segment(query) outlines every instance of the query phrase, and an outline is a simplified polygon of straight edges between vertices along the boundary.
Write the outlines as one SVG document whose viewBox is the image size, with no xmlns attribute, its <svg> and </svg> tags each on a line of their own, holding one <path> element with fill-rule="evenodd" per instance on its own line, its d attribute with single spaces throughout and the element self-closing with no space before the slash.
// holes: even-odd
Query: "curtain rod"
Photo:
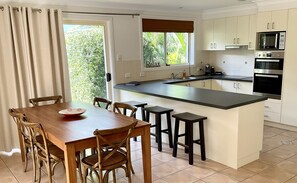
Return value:
<svg viewBox="0 0 297 183">
<path fill-rule="evenodd" d="M 82 14 L 93 14 L 108 15 L 117 15 L 132 16 L 140 16 L 140 14 L 137 14 L 133 13 L 135 14 L 129 13 L 131 14 L 127 13 L 108 13 L 92 12 L 85 12 L 69 11 L 61 11 L 64 13 Z M 41 11 L 41 9 L 36 8 L 32 8 L 32 9 L 37 11 Z M 0 10 L 2 10 L 3 12 L 4 8 L 3 6 L 2 6 L 0 6 Z M 13 7 L 14 10 L 18 10 L 18 7 Z"/>
<path fill-rule="evenodd" d="M 64 13 L 72 13 L 77 14 L 75 13 L 80 14 L 94 14 L 109 15 L 120 15 L 135 16 L 140 16 L 140 14 L 135 14 L 129 13 L 131 14 L 127 13 L 107 13 L 93 12 L 83 12 L 69 11 L 61 11 Z"/>
</svg>

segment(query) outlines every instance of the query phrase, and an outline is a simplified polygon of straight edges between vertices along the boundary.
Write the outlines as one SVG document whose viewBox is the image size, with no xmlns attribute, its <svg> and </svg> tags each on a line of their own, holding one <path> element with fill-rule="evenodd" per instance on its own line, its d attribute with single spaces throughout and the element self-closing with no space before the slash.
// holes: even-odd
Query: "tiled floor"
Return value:
<svg viewBox="0 0 297 183">
<path fill-rule="evenodd" d="M 210 160 L 205 161 L 201 161 L 199 156 L 195 156 L 195 161 L 193 166 L 188 165 L 187 156 L 181 151 L 178 152 L 178 158 L 173 158 L 171 154 L 172 149 L 167 148 L 165 143 L 162 154 L 157 151 L 156 144 L 152 140 L 152 162 L 153 182 L 156 183 L 232 183 L 240 182 L 245 183 L 279 183 L 283 182 L 290 183 L 297 183 L 297 132 L 293 132 L 276 128 L 265 126 L 264 131 L 263 148 L 259 160 L 253 162 L 237 170 L 228 167 Z M 24 174 L 19 153 L 15 153 L 11 156 L 0 155 L 0 183 L 27 183 L 32 182 L 32 168 L 30 165 L 27 172 Z M 141 155 L 141 143 L 131 141 L 132 151 L 133 166 L 135 170 L 136 174 L 132 176 L 132 182 L 137 183 L 143 182 L 142 164 Z M 53 178 L 55 182 L 65 182 L 65 172 L 63 166 L 59 165 L 56 170 Z M 117 182 L 128 182 L 120 169 L 117 176 Z M 48 182 L 46 174 L 42 173 L 42 183 Z M 90 176 L 88 182 L 95 182 Z M 95 180 L 97 176 L 92 176 Z M 29 165 L 31 164 L 30 160 Z"/>
</svg>

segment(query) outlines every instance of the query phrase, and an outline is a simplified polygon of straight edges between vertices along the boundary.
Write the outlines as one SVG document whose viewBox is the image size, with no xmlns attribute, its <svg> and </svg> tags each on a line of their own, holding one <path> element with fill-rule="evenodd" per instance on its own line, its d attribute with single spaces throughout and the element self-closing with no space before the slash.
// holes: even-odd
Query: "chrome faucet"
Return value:
<svg viewBox="0 0 297 183">
<path fill-rule="evenodd" d="M 183 72 L 178 72 L 177 74 L 171 73 L 171 79 L 176 79 L 177 76 L 181 73 Z"/>
</svg>

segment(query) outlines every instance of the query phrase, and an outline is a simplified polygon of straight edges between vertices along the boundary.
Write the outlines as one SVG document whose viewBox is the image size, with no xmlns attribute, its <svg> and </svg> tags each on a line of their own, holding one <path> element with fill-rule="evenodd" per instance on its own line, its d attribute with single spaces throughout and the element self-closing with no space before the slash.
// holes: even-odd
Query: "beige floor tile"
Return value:
<svg viewBox="0 0 297 183">
<path fill-rule="evenodd" d="M 187 173 L 183 172 L 178 172 L 176 173 L 175 173 L 163 178 L 162 179 L 168 182 L 181 183 L 191 183 L 197 180 L 198 180 L 198 178 L 191 175 Z"/>
<path fill-rule="evenodd" d="M 166 163 L 180 170 L 183 170 L 191 166 L 190 164 L 189 166 L 188 160 L 177 158 L 175 158 L 175 159 L 168 162 Z"/>
<path fill-rule="evenodd" d="M 274 149 L 280 147 L 279 145 L 275 146 L 271 146 L 266 144 L 263 144 L 262 148 L 263 149 L 259 152 L 264 153 L 266 152 Z"/>
<path fill-rule="evenodd" d="M 211 169 L 199 167 L 200 166 L 192 166 L 182 171 L 183 172 L 184 172 L 191 175 L 197 177 L 195 178 L 201 179 L 209 176 L 215 173 L 215 171 Z"/>
<path fill-rule="evenodd" d="M 278 167 L 271 167 L 267 169 L 266 169 L 258 174 L 260 175 L 267 178 L 277 182 L 283 182 L 288 180 L 294 177 L 294 174 L 291 173 Z"/>
<path fill-rule="evenodd" d="M 161 153 L 159 154 L 153 155 L 152 158 L 154 158 L 162 162 L 168 162 L 175 159 L 176 158 L 171 155 L 173 154 Z"/>
<path fill-rule="evenodd" d="M 287 150 L 293 152 L 297 154 L 297 144 L 293 143 L 289 144 L 285 144 L 280 146 L 279 148 L 282 149 Z"/>
<path fill-rule="evenodd" d="M 279 183 L 275 180 L 272 180 L 266 177 L 264 177 L 260 175 L 256 175 L 254 176 L 249 178 L 241 182 L 242 183 Z"/>
<path fill-rule="evenodd" d="M 156 166 L 152 168 L 152 170 L 153 174 L 160 178 L 163 178 L 178 171 L 178 169 L 167 164 L 163 164 Z"/>
<path fill-rule="evenodd" d="M 267 153 L 272 155 L 283 159 L 287 159 L 295 155 L 295 153 L 288 150 L 280 149 L 281 148 L 277 148 L 275 149 L 274 149 L 270 151 L 267 152 Z"/>
<path fill-rule="evenodd" d="M 263 134 L 264 139 L 265 138 L 269 138 L 277 135 L 280 133 L 276 133 L 272 131 L 264 131 Z"/>
<path fill-rule="evenodd" d="M 296 139 L 297 139 L 297 132 L 290 131 L 286 131 L 280 134 L 282 135 L 292 137 Z"/>
<path fill-rule="evenodd" d="M 167 181 L 160 179 L 157 180 L 152 182 L 155 183 L 169 183 Z"/>
<path fill-rule="evenodd" d="M 285 182 L 286 183 L 296 183 L 297 181 L 297 176 L 296 176 L 291 179 Z"/>
<path fill-rule="evenodd" d="M 279 135 L 269 138 L 265 138 L 263 141 L 263 143 L 271 146 L 276 146 L 276 147 L 281 145 L 286 144 L 293 141 L 295 138 L 290 137 L 281 135 Z"/>
<path fill-rule="evenodd" d="M 285 171 L 296 175 L 297 173 L 297 163 L 295 162 L 287 161 L 283 161 L 281 162 L 275 166 Z"/>
<path fill-rule="evenodd" d="M 278 134 L 288 131 L 283 129 L 272 127 L 270 127 L 266 128 L 268 126 L 265 126 L 265 132 L 266 131 L 270 131 Z"/>
<path fill-rule="evenodd" d="M 244 166 L 243 167 L 243 168 L 253 172 L 258 173 L 270 167 L 270 165 L 268 165 L 258 160 L 256 161 L 255 161 Z"/>
<path fill-rule="evenodd" d="M 255 176 L 255 173 L 246 169 L 240 168 L 236 170 L 236 169 L 235 169 L 230 168 L 226 169 L 220 172 L 221 173 L 230 177 L 234 179 L 234 180 L 241 181 L 253 176 L 254 174 Z"/>
<path fill-rule="evenodd" d="M 206 183 L 204 181 L 200 180 L 196 181 L 192 183 Z"/>
<path fill-rule="evenodd" d="M 293 156 L 290 158 L 286 160 L 291 161 L 297 163 L 297 155 Z"/>
<path fill-rule="evenodd" d="M 274 165 L 279 163 L 284 160 L 284 159 L 277 157 L 271 154 L 266 153 L 262 153 L 261 155 L 260 153 L 260 157 L 259 160 L 264 163 L 271 165 Z"/>
<path fill-rule="evenodd" d="M 207 168 L 209 168 L 216 171 L 220 171 L 225 169 L 228 168 L 228 167 L 224 165 L 208 159 L 205 161 L 200 161 L 202 160 L 196 161 L 195 160 L 194 165 L 197 166 Z"/>
<path fill-rule="evenodd" d="M 225 175 L 219 173 L 215 173 L 217 174 L 214 174 L 203 179 L 202 180 L 207 183 L 235 183 L 239 182 Z"/>
</svg>

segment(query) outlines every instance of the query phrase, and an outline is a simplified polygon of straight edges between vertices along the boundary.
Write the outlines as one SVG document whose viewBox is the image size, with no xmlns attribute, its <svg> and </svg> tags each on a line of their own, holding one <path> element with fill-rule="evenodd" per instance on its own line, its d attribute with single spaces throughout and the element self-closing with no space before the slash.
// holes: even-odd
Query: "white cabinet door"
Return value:
<svg viewBox="0 0 297 183">
<path fill-rule="evenodd" d="M 297 9 L 291 9 L 290 11 L 289 9 L 288 24 L 287 36 L 286 43 L 285 57 L 284 68 L 283 78 L 282 93 L 282 102 L 281 119 L 282 123 L 297 126 L 297 112 L 296 107 L 297 103 L 297 99 L 296 95 L 297 87 L 296 70 L 297 66 L 296 56 L 297 30 Z"/>
<path fill-rule="evenodd" d="M 226 39 L 225 44 L 228 45 L 236 45 L 237 43 L 237 17 L 230 17 L 226 18 Z"/>
<path fill-rule="evenodd" d="M 287 23 L 288 11 L 286 10 L 275 10 L 277 11 L 272 11 L 271 16 L 271 29 L 274 31 L 282 31 L 287 30 Z"/>
<path fill-rule="evenodd" d="M 222 80 L 222 89 L 223 91 L 232 92 L 236 92 L 237 91 L 236 88 L 236 82 L 226 80 Z"/>
<path fill-rule="evenodd" d="M 202 25 L 202 29 L 203 37 L 202 35 L 203 41 L 203 50 L 213 50 L 213 31 L 214 27 L 213 27 L 214 25 L 213 20 L 205 20 Z"/>
<path fill-rule="evenodd" d="M 249 33 L 248 48 L 250 50 L 255 50 L 256 40 L 256 32 L 257 16 L 255 15 L 250 15 L 249 20 Z"/>
<path fill-rule="evenodd" d="M 247 94 L 252 94 L 253 90 L 253 86 L 252 82 L 243 82 L 233 81 L 223 80 L 222 83 L 222 90 L 225 91 L 238 93 Z"/>
<path fill-rule="evenodd" d="M 214 24 L 213 29 L 214 27 L 213 33 L 213 37 L 214 41 L 213 41 L 214 43 L 213 44 L 214 50 L 225 50 L 225 18 L 220 18 L 222 19 L 216 19 L 214 20 Z"/>
<path fill-rule="evenodd" d="M 200 80 L 198 81 L 193 81 L 189 82 L 189 84 L 191 87 L 200 88 L 207 89 L 211 89 L 211 80 Z"/>
<path fill-rule="evenodd" d="M 215 90 L 221 91 L 222 89 L 222 80 L 218 80 L 212 79 L 211 82 L 211 86 L 212 88 L 210 89 Z"/>
<path fill-rule="evenodd" d="M 277 122 L 277 123 L 281 122 L 281 102 L 282 101 L 273 99 L 269 99 L 265 101 L 264 108 L 264 119 L 268 121 Z"/>
<path fill-rule="evenodd" d="M 287 22 L 288 10 L 275 10 L 277 11 L 273 11 L 259 12 L 257 18 L 257 30 L 258 32 L 271 31 L 285 31 L 287 28 Z"/>
<path fill-rule="evenodd" d="M 236 82 L 237 92 L 237 93 L 248 94 L 252 94 L 253 92 L 253 86 L 252 82 Z"/>
<path fill-rule="evenodd" d="M 237 30 L 236 43 L 239 45 L 248 45 L 249 28 L 249 16 L 238 16 L 237 19 Z"/>
</svg>

